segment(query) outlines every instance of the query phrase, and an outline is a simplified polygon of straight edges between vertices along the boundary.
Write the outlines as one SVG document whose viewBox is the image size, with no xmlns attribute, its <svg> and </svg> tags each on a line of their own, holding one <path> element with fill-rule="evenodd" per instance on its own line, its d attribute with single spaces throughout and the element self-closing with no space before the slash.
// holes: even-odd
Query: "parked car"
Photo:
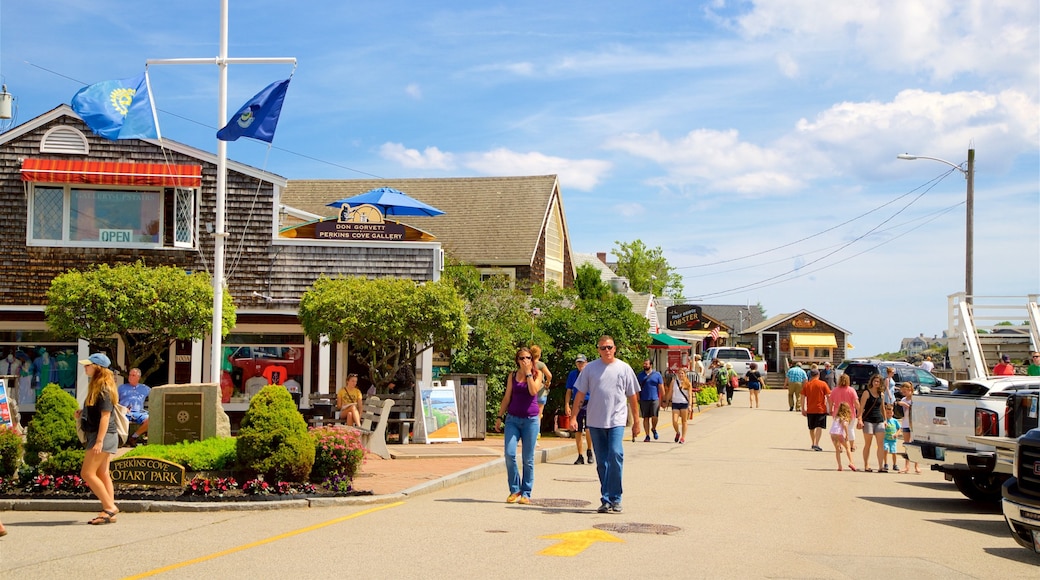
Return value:
<svg viewBox="0 0 1040 580">
<path fill-rule="evenodd" d="M 932 391 L 941 391 L 950 389 L 948 382 L 935 376 L 930 372 L 902 361 L 860 360 L 843 361 L 840 374 L 849 374 L 851 384 L 858 392 L 862 392 L 871 376 L 877 374 L 883 378 L 887 376 L 887 368 L 893 368 L 895 372 L 893 377 L 897 385 L 904 382 L 909 382 L 913 384 L 915 393 L 928 393 Z"/>
<path fill-rule="evenodd" d="M 1040 500 L 1040 429 L 1033 429 L 1018 439 L 1014 451 L 1013 475 L 1005 482 L 1001 489 L 1003 514 L 1015 540 L 1022 546 L 1036 553 L 1040 553 Z M 1035 421 L 1036 407 L 1032 406 L 1032 414 Z"/>
</svg>

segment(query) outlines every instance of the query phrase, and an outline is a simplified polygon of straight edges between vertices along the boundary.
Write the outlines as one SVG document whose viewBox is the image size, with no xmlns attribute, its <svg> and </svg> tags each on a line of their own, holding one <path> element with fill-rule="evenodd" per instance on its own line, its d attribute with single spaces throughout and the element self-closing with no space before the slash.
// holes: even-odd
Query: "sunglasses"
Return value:
<svg viewBox="0 0 1040 580">
<path fill-rule="evenodd" d="M 598 350 L 605 351 L 609 351 L 614 349 L 616 347 L 613 345 L 606 345 L 602 346 L 597 346 Z"/>
<path fill-rule="evenodd" d="M 530 356 L 522 356 L 518 357 L 518 360 L 530 360 L 533 358 Z"/>
</svg>

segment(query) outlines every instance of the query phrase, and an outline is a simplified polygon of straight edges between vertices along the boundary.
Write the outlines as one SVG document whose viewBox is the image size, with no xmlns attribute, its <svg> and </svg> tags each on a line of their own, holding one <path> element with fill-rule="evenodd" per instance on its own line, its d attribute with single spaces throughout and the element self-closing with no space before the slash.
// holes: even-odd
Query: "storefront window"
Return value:
<svg viewBox="0 0 1040 580">
<path fill-rule="evenodd" d="M 22 409 L 31 411 L 39 394 L 46 385 L 53 383 L 57 384 L 74 396 L 76 392 L 77 364 L 77 343 L 57 341 L 51 333 L 43 331 L 0 331 L 0 374 L 15 377 L 8 386 L 9 395 L 16 400 Z"/>
<path fill-rule="evenodd" d="M 158 191 L 114 191 L 83 189 L 72 189 L 70 195 L 69 240 L 79 242 L 98 242 L 111 246 L 140 243 L 158 244 L 161 227 L 161 213 L 162 194 Z"/>
<path fill-rule="evenodd" d="M 303 335 L 280 334 L 232 334 L 225 339 L 223 348 L 221 388 L 224 402 L 246 402 L 261 389 L 270 384 L 284 385 L 298 404 L 302 392 L 304 341 Z"/>
</svg>

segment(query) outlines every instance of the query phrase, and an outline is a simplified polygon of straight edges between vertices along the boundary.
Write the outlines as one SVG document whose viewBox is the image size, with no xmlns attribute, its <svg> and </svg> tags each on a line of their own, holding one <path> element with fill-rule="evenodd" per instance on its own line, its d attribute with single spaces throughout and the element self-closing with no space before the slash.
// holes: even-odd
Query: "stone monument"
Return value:
<svg viewBox="0 0 1040 580">
<path fill-rule="evenodd" d="M 149 396 L 149 422 L 148 435 L 150 443 L 173 444 L 183 441 L 193 441 L 216 437 L 231 437 L 230 420 L 222 406 L 220 388 L 216 383 L 183 384 L 163 385 L 152 389 Z"/>
</svg>

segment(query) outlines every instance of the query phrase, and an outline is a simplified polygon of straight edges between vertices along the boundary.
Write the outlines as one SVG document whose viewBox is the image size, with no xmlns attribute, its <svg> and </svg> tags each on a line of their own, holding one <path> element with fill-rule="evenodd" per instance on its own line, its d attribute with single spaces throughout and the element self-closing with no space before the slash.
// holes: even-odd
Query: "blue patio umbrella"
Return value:
<svg viewBox="0 0 1040 580">
<path fill-rule="evenodd" d="M 363 204 L 369 204 L 377 207 L 387 216 L 426 216 L 430 217 L 444 214 L 445 212 L 422 202 L 398 190 L 387 187 L 380 187 L 352 197 L 338 200 L 328 204 L 326 206 L 339 208 L 345 205 L 355 206 Z"/>
</svg>

